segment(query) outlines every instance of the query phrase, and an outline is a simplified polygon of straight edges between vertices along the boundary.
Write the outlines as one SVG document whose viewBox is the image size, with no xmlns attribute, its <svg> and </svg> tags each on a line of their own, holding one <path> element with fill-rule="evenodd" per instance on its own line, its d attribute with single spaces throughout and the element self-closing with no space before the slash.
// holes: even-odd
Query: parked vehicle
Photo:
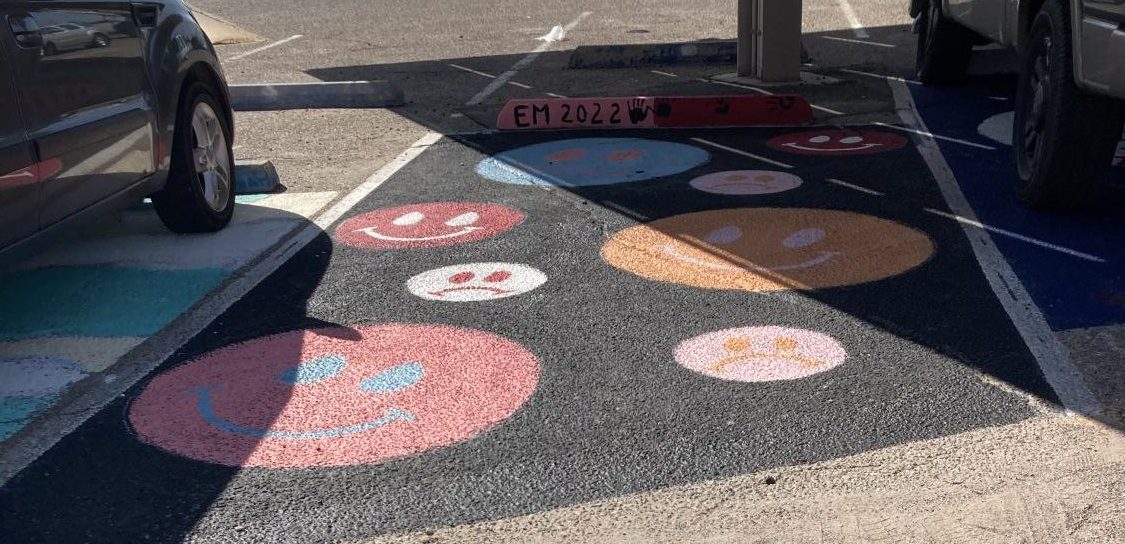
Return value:
<svg viewBox="0 0 1125 544">
<path fill-rule="evenodd" d="M 65 23 L 58 25 L 47 26 L 40 28 L 44 43 L 42 49 L 43 55 L 54 55 L 61 51 L 66 51 L 98 47 L 104 47 L 110 45 L 110 39 L 105 33 L 80 25 L 72 23 Z"/>
<path fill-rule="evenodd" d="M 230 221 L 234 206 L 233 119 L 224 77 L 213 47 L 181 0 L 162 0 L 133 3 L 121 0 L 0 1 L 0 255 L 30 247 L 60 231 L 151 196 L 156 211 L 167 227 L 178 233 L 218 231 Z"/>
<path fill-rule="evenodd" d="M 918 36 L 917 68 L 919 80 L 927 84 L 947 84 L 959 81 L 967 70 L 973 47 L 993 42 L 1016 48 L 1020 56 L 1019 74 L 1012 142 L 1018 193 L 1025 202 L 1035 208 L 1066 208 L 1086 203 L 1111 161 L 1125 123 L 1125 0 L 910 0 L 909 8 Z"/>
</svg>

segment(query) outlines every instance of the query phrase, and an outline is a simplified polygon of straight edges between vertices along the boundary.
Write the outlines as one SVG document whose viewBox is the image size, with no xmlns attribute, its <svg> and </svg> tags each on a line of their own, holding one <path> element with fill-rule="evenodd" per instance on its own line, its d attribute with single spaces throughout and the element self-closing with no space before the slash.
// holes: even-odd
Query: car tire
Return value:
<svg viewBox="0 0 1125 544">
<path fill-rule="evenodd" d="M 976 40 L 975 34 L 959 24 L 943 16 L 940 0 L 931 0 L 918 16 L 918 41 L 916 53 L 916 76 L 922 82 L 929 85 L 939 85 L 956 83 L 964 79 L 972 53 L 973 45 Z"/>
<path fill-rule="evenodd" d="M 1017 191 L 1021 200 L 1034 209 L 1072 209 L 1088 203 L 1105 171 L 1109 166 L 1125 120 L 1125 109 L 1119 101 L 1085 92 L 1077 87 L 1073 78 L 1072 41 L 1069 9 L 1066 1 L 1048 0 L 1034 20 L 1021 56 L 1012 139 Z"/>
<path fill-rule="evenodd" d="M 188 84 L 182 92 L 175 124 L 168 177 L 164 188 L 151 196 L 156 212 L 167 228 L 178 233 L 215 232 L 226 226 L 232 218 L 234 206 L 234 164 L 232 146 L 232 129 L 218 98 L 220 94 L 210 85 L 199 81 Z"/>
</svg>

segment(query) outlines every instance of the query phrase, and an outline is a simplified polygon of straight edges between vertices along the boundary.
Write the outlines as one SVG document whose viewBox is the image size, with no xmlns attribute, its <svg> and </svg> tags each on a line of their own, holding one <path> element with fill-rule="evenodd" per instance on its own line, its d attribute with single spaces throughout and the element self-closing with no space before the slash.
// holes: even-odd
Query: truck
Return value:
<svg viewBox="0 0 1125 544">
<path fill-rule="evenodd" d="M 907 0 L 918 41 L 916 65 L 918 80 L 927 85 L 952 85 L 964 80 L 975 46 L 997 43 L 1016 50 L 1019 60 L 1012 140 L 1015 184 L 1020 199 L 1035 209 L 1071 209 L 1088 203 L 1111 164 L 1125 124 L 1125 0 Z"/>
</svg>

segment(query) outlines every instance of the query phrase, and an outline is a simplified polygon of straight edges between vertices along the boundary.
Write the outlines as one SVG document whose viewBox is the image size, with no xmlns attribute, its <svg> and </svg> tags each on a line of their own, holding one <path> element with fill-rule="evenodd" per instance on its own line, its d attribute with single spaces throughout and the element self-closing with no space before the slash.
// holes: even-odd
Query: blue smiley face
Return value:
<svg viewBox="0 0 1125 544">
<path fill-rule="evenodd" d="M 710 154 L 705 150 L 685 144 L 636 138 L 583 138 L 553 141 L 526 146 L 503 152 L 480 162 L 476 168 L 478 174 L 490 180 L 517 185 L 537 185 L 567 187 L 584 187 L 636 182 L 682 173 L 710 161 Z"/>
</svg>

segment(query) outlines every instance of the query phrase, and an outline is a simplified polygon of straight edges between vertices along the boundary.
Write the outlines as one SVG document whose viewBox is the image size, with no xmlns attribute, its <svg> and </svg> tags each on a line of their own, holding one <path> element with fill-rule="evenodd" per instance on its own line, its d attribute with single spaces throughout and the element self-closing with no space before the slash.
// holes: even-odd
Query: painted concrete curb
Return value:
<svg viewBox="0 0 1125 544">
<path fill-rule="evenodd" d="M 235 160 L 235 194 L 241 195 L 269 193 L 275 190 L 280 184 L 278 173 L 270 160 Z"/>
<path fill-rule="evenodd" d="M 735 41 L 718 41 L 712 42 L 586 46 L 576 47 L 568 62 L 568 68 L 618 68 L 649 65 L 691 64 L 732 64 L 736 63 L 737 45 Z"/>
<path fill-rule="evenodd" d="M 404 105 L 403 91 L 386 80 L 367 81 L 259 84 L 237 84 L 229 86 L 233 109 L 237 111 L 265 111 L 295 109 L 335 108 L 378 108 Z"/>
<path fill-rule="evenodd" d="M 577 129 L 639 129 L 805 125 L 814 121 L 811 106 L 801 95 L 730 95 L 724 96 L 633 97 L 557 99 L 517 99 L 508 101 L 497 116 L 496 127 L 502 131 Z"/>
</svg>

